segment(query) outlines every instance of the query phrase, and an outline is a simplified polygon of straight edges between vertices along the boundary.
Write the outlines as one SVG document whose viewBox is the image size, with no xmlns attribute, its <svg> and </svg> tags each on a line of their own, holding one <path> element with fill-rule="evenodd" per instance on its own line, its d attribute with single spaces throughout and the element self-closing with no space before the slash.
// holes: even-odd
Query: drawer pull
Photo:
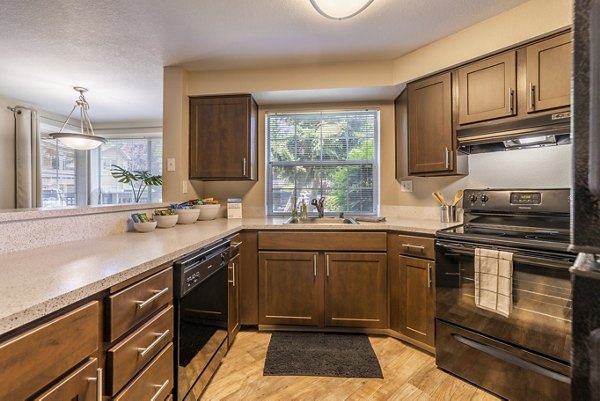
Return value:
<svg viewBox="0 0 600 401">
<path fill-rule="evenodd" d="M 167 292 L 168 292 L 169 288 L 170 287 L 167 287 L 163 289 L 159 291 L 160 290 L 157 290 L 151 291 L 155 293 L 152 297 L 151 297 L 144 301 L 135 301 L 139 310 L 143 308 L 154 301 Z"/>
<path fill-rule="evenodd" d="M 314 277 L 317 277 L 317 256 L 315 253 L 313 256 L 313 269 Z"/>
<path fill-rule="evenodd" d="M 90 377 L 86 379 L 89 381 L 95 381 L 96 383 L 97 401 L 103 401 L 103 372 L 102 368 L 98 368 L 97 371 L 97 377 Z"/>
<path fill-rule="evenodd" d="M 330 272 L 330 268 L 329 255 L 326 255 L 326 275 L 329 279 Z"/>
<path fill-rule="evenodd" d="M 158 337 L 147 347 L 145 348 L 138 348 L 139 353 L 142 358 L 146 356 L 148 352 L 149 352 L 155 347 L 171 332 L 168 328 L 165 332 L 161 333 L 158 333 L 154 334 Z"/>
<path fill-rule="evenodd" d="M 150 400 L 151 401 L 156 401 L 158 400 L 161 393 L 168 385 L 169 383 L 169 379 L 168 379 L 161 385 L 155 385 L 152 387 L 158 388 L 158 389 L 154 395 Z"/>
<path fill-rule="evenodd" d="M 410 249 L 415 249 L 421 251 L 419 252 L 424 252 L 425 248 L 424 246 L 418 245 L 406 244 L 402 244 L 402 247 Z"/>
</svg>

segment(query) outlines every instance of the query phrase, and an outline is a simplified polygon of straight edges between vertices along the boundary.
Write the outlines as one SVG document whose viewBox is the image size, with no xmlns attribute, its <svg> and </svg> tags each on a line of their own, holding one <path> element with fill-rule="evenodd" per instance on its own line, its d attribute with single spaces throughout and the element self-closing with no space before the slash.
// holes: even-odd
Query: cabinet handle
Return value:
<svg viewBox="0 0 600 401">
<path fill-rule="evenodd" d="M 402 244 L 402 247 L 410 249 L 416 249 L 420 251 L 422 253 L 424 252 L 425 248 L 424 246 L 408 244 Z"/>
<path fill-rule="evenodd" d="M 317 277 L 317 254 L 313 255 L 313 269 L 314 277 Z"/>
<path fill-rule="evenodd" d="M 90 377 L 86 379 L 89 381 L 95 381 L 96 385 L 97 397 L 96 396 L 97 401 L 103 401 L 103 372 L 102 368 L 97 368 L 97 376 L 95 377 Z"/>
<path fill-rule="evenodd" d="M 231 283 L 234 288 L 236 284 L 235 285 L 236 280 L 235 275 L 235 263 L 234 261 L 231 265 L 232 275 L 232 280 L 229 281 L 229 283 Z"/>
<path fill-rule="evenodd" d="M 138 352 L 142 358 L 144 357 L 155 347 L 171 332 L 168 328 L 165 332 L 161 333 L 154 333 L 157 337 L 148 347 L 144 348 L 138 348 Z"/>
<path fill-rule="evenodd" d="M 154 395 L 150 400 L 151 401 L 156 401 L 160 398 L 158 398 L 162 391 L 167 387 L 169 383 L 169 379 L 168 379 L 161 385 L 153 385 L 153 387 L 158 388 L 158 389 Z"/>
<path fill-rule="evenodd" d="M 514 90 L 511 88 L 509 88 L 508 91 L 508 113 L 511 115 L 515 114 L 514 113 Z"/>
<path fill-rule="evenodd" d="M 330 264 L 329 259 L 329 255 L 326 255 L 326 275 L 329 279 L 330 273 L 330 268 L 329 270 Z"/>
<path fill-rule="evenodd" d="M 243 176 L 247 175 L 246 174 L 247 166 L 247 159 L 244 157 L 242 161 L 243 161 Z"/>
<path fill-rule="evenodd" d="M 445 168 L 448 169 L 449 169 L 449 166 L 450 152 L 448 148 L 449 147 L 445 147 Z"/>
<path fill-rule="evenodd" d="M 529 87 L 530 102 L 529 105 L 531 111 L 535 110 L 535 104 L 536 100 L 535 95 L 535 84 L 534 86 L 532 82 L 530 82 Z"/>
<path fill-rule="evenodd" d="M 431 264 L 429 263 L 427 263 L 427 287 L 430 288 L 431 288 L 432 283 L 431 270 Z"/>
<path fill-rule="evenodd" d="M 170 287 L 167 287 L 161 290 L 155 290 L 151 291 L 156 294 L 144 301 L 135 301 L 139 310 L 143 308 L 154 301 L 167 292 L 168 292 L 169 288 Z"/>
</svg>

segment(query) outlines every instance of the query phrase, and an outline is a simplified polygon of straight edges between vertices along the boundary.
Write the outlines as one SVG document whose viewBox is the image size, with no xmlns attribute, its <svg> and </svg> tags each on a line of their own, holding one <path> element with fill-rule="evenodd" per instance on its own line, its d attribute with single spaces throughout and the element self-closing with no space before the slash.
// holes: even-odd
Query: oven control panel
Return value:
<svg viewBox="0 0 600 401">
<path fill-rule="evenodd" d="M 198 285 L 224 268 L 226 269 L 229 262 L 229 242 L 222 242 L 217 246 L 196 252 L 189 255 L 174 262 L 175 294 L 177 298 L 182 297 Z"/>
<path fill-rule="evenodd" d="M 492 189 L 488 189 L 476 190 L 468 189 L 464 191 L 463 208 L 466 212 L 492 212 L 525 213 L 533 212 L 559 214 L 568 214 L 570 209 L 570 189 L 535 189 L 531 190 L 523 189 L 508 190 Z"/>
</svg>

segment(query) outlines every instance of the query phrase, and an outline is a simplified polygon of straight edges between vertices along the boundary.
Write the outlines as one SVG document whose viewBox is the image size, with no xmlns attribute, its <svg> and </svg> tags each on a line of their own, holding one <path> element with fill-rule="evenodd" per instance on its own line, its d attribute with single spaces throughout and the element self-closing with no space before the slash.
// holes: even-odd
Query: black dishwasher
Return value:
<svg viewBox="0 0 600 401">
<path fill-rule="evenodd" d="M 174 264 L 174 273 L 176 316 L 176 352 L 177 362 L 176 381 L 177 401 L 198 399 L 227 350 L 228 304 L 228 269 L 230 240 L 222 240 L 178 260 Z"/>
</svg>

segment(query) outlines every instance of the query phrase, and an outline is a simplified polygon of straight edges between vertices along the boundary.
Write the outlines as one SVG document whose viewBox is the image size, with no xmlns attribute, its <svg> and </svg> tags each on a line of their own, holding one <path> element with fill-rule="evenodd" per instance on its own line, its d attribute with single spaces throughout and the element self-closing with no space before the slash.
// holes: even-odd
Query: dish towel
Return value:
<svg viewBox="0 0 600 401">
<path fill-rule="evenodd" d="M 497 313 L 507 318 L 512 311 L 513 303 L 512 297 L 513 257 L 513 253 L 480 248 L 476 248 L 474 260 L 475 274 L 475 303 L 477 307 Z"/>
</svg>

